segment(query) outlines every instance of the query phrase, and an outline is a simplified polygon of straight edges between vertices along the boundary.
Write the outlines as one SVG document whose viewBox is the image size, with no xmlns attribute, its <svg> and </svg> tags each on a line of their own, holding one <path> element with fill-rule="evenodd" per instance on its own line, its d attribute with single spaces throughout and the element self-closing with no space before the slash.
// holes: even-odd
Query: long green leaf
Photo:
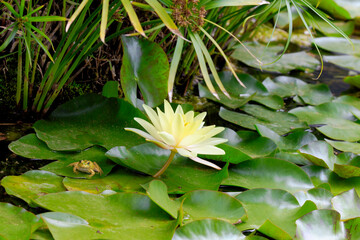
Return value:
<svg viewBox="0 0 360 240">
<path fill-rule="evenodd" d="M 81 12 L 86 5 L 89 0 L 83 0 L 82 2 L 71 17 L 68 22 L 65 29 L 66 33 L 68 31 L 70 27 L 73 22 Z"/>
<path fill-rule="evenodd" d="M 189 35 L 194 47 L 198 60 L 201 71 L 204 79 L 205 83 L 207 86 L 212 95 L 218 99 L 219 99 L 219 97 L 211 82 L 204 57 L 200 46 L 192 32 L 189 31 Z"/>
<path fill-rule="evenodd" d="M 43 37 L 47 40 L 48 40 L 54 50 L 54 47 L 50 38 L 42 31 L 31 24 L 27 23 L 25 23 L 25 27 L 26 25 L 27 27 L 32 29 Z"/>
<path fill-rule="evenodd" d="M 66 18 L 61 16 L 36 16 L 34 17 L 29 17 L 28 20 L 30 22 L 42 22 L 59 21 L 66 21 Z"/>
<path fill-rule="evenodd" d="M 264 0 L 212 0 L 214 1 L 210 1 L 204 5 L 206 10 L 222 7 L 229 6 L 235 6 L 254 5 L 260 5 L 269 4 L 269 2 Z"/>
<path fill-rule="evenodd" d="M 13 15 L 18 18 L 20 17 L 19 13 L 16 12 L 12 6 L 8 3 L 7 2 L 1 1 L 2 5 L 3 3 Z"/>
<path fill-rule="evenodd" d="M 15 36 L 17 32 L 18 28 L 15 24 L 14 27 L 10 34 L 8 38 L 6 38 L 2 45 L 0 47 L 0 52 L 4 50 L 10 43 L 15 37 Z"/>
<path fill-rule="evenodd" d="M 16 104 L 19 105 L 21 97 L 22 83 L 22 48 L 22 40 L 20 37 L 18 44 L 18 60 L 17 77 L 17 82 L 16 99 Z"/>
<path fill-rule="evenodd" d="M 36 41 L 48 56 L 52 62 L 54 62 L 53 58 L 50 53 L 46 47 L 42 42 L 33 32 L 29 31 L 34 40 Z"/>
<path fill-rule="evenodd" d="M 146 37 L 146 34 L 145 34 L 140 22 L 133 7 L 132 6 L 129 0 L 121 0 L 122 3 L 127 13 L 132 24 L 136 31 L 142 35 L 142 36 Z"/>
<path fill-rule="evenodd" d="M 175 80 L 176 74 L 181 57 L 183 49 L 184 41 L 183 39 L 178 37 L 173 56 L 170 67 L 168 82 L 168 94 L 169 100 L 171 103 L 172 99 L 173 93 L 173 88 Z"/>
<path fill-rule="evenodd" d="M 145 0 L 154 10 L 170 31 L 179 36 L 185 40 L 188 41 L 181 33 L 172 19 L 168 14 L 166 11 L 157 0 Z"/>
<path fill-rule="evenodd" d="M 205 45 L 200 37 L 198 33 L 194 33 L 195 38 L 201 49 L 210 69 L 215 81 L 219 87 L 220 89 L 224 94 L 226 96 L 229 98 L 231 98 L 229 94 L 223 85 L 218 74 L 214 63 Z"/>
<path fill-rule="evenodd" d="M 27 13 L 28 14 L 24 16 L 26 17 L 32 17 L 30 16 L 44 7 L 44 5 L 42 5 L 37 8 Z"/>
</svg>

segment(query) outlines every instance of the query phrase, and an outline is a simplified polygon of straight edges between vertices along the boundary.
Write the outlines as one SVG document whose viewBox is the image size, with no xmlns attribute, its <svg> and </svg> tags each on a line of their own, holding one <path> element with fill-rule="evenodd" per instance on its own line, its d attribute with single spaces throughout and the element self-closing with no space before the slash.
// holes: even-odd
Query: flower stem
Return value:
<svg viewBox="0 0 360 240">
<path fill-rule="evenodd" d="M 160 175 L 164 173 L 167 168 L 168 168 L 172 161 L 176 153 L 175 151 L 171 151 L 171 153 L 168 159 L 162 168 L 154 175 L 152 176 L 155 178 L 159 177 Z"/>
</svg>

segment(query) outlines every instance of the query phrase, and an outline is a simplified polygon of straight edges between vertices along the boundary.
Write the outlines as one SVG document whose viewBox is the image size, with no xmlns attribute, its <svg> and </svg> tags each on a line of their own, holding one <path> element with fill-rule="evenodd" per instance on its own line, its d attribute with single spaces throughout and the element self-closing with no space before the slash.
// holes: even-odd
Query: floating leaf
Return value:
<svg viewBox="0 0 360 240">
<path fill-rule="evenodd" d="M 98 194 L 106 190 L 112 190 L 118 192 L 142 192 L 144 191 L 141 185 L 151 181 L 153 178 L 150 176 L 146 176 L 135 173 L 135 172 L 125 168 L 118 168 L 110 174 L 104 177 L 100 178 L 94 178 L 83 180 L 85 179 L 64 178 L 63 183 L 67 190 L 72 191 L 85 191 L 91 193 Z"/>
<path fill-rule="evenodd" d="M 308 166 L 303 166 L 302 168 L 307 174 L 310 178 L 315 187 L 324 186 L 323 184 L 327 184 L 330 176 L 331 170 L 319 166 L 313 165 L 306 165 Z M 330 186 L 328 186 L 328 190 L 330 190 Z"/>
<path fill-rule="evenodd" d="M 358 70 L 360 66 L 360 58 L 359 56 L 347 55 L 339 55 L 334 56 L 324 56 L 324 60 L 328 62 L 332 63 L 341 67 L 349 69 L 356 71 L 358 71 Z"/>
<path fill-rule="evenodd" d="M 242 162 L 230 168 L 229 169 L 229 177 L 223 181 L 222 185 L 238 186 L 250 189 L 257 188 L 264 188 L 281 189 L 286 190 L 292 193 L 299 191 L 305 191 L 314 187 L 308 175 L 299 167 L 292 163 L 283 160 L 272 158 L 260 158 Z"/>
<path fill-rule="evenodd" d="M 278 109 L 282 108 L 284 104 L 282 99 L 278 96 L 270 95 L 266 88 L 263 85 L 263 84 L 250 75 L 246 74 L 237 74 L 238 78 L 243 82 L 246 88 L 239 87 L 239 84 L 236 79 L 231 72 L 226 71 L 224 72 L 219 72 L 219 76 L 224 86 L 227 90 L 231 98 L 224 95 L 217 86 L 215 87 L 215 91 L 219 93 L 219 99 L 215 98 L 213 95 L 204 84 L 199 84 L 199 93 L 200 97 L 205 97 L 214 101 L 220 102 L 226 106 L 232 108 L 237 108 L 245 105 L 248 101 L 252 101 L 257 102 L 266 106 L 273 109 Z M 216 85 L 213 77 L 211 76 L 212 81 L 214 86 Z"/>
<path fill-rule="evenodd" d="M 228 139 L 227 143 L 224 143 L 217 146 L 225 151 L 225 155 L 206 155 L 206 158 L 216 160 L 233 163 L 236 164 L 249 159 L 260 157 L 264 157 L 269 155 L 277 148 L 273 141 L 267 138 L 262 137 L 255 133 L 250 131 L 242 131 L 236 132 L 226 127 L 224 131 L 217 135 L 217 137 Z"/>
<path fill-rule="evenodd" d="M 300 107 L 293 109 L 289 112 L 297 116 L 301 120 L 306 121 L 310 125 L 326 125 L 315 128 L 325 135 L 331 138 L 339 140 L 351 141 L 355 141 L 360 140 L 360 125 L 352 121 L 356 120 L 355 115 L 360 116 L 360 111 L 356 108 L 347 104 L 330 102 L 319 105 L 315 107 L 310 106 L 306 107 Z"/>
<path fill-rule="evenodd" d="M 198 189 L 202 189 L 217 190 L 223 179 L 227 177 L 227 165 L 220 171 L 209 168 L 177 154 L 169 167 L 159 179 L 165 182 L 168 187 L 168 191 L 172 193 L 178 192 L 181 193 Z M 170 150 L 163 149 L 151 143 L 144 144 L 128 149 L 124 147 L 116 147 L 107 152 L 107 155 L 110 159 L 119 164 L 138 171 L 151 175 L 155 174 L 163 165 L 167 160 L 170 154 Z"/>
<path fill-rule="evenodd" d="M 121 37 L 124 48 L 124 53 L 122 61 L 121 74 L 121 85 L 126 98 L 135 106 L 137 106 L 137 88 L 138 86 L 146 104 L 153 107 L 160 105 L 167 96 L 169 68 L 169 63 L 166 54 L 160 46 L 156 43 L 143 38 L 131 37 L 125 37 L 124 35 Z"/>
<path fill-rule="evenodd" d="M 334 169 L 334 165 L 336 162 L 337 158 L 334 154 L 333 149 L 330 145 L 323 141 L 318 141 L 309 144 L 301 148 L 299 151 L 301 154 L 316 165 L 328 168 L 333 171 Z"/>
<path fill-rule="evenodd" d="M 13 240 L 26 240 L 30 239 L 31 234 L 41 225 L 41 219 L 32 213 L 27 211 L 22 208 L 14 206 L 8 203 L 1 202 L 0 205 L 0 239 Z"/>
<path fill-rule="evenodd" d="M 34 125 L 37 137 L 46 143 L 50 149 L 60 151 L 77 151 L 85 149 L 94 145 L 99 145 L 109 149 L 116 146 L 133 146 L 143 142 L 142 138 L 135 136 L 129 132 L 124 130 L 124 127 L 138 127 L 138 124 L 132 119 L 135 117 L 143 117 L 144 115 L 130 104 L 121 99 L 108 98 L 95 94 L 88 94 L 76 98 L 60 106 L 50 115 L 49 120 L 43 120 L 37 121 Z"/>
<path fill-rule="evenodd" d="M 51 231 L 56 227 L 56 231 L 60 237 L 55 239 L 70 239 L 66 236 L 76 235 L 78 231 L 84 232 L 86 239 L 96 238 L 109 239 L 116 239 L 120 237 L 126 239 L 144 239 L 155 240 L 170 239 L 175 230 L 176 224 L 176 220 L 170 220 L 170 216 L 155 204 L 145 195 L 133 193 L 118 193 L 110 195 L 92 194 L 74 191 L 50 194 L 41 197 L 36 200 L 36 203 L 43 207 L 52 211 L 76 215 L 71 217 L 56 214 L 44 217 L 54 218 L 54 220 L 60 220 L 59 222 L 53 221 L 53 229 L 49 227 Z M 65 221 L 70 223 L 66 224 L 60 224 Z"/>
<path fill-rule="evenodd" d="M 205 219 L 203 220 L 194 221 L 185 225 L 181 227 L 176 230 L 172 240 L 188 240 L 201 239 L 222 240 L 241 240 L 246 238 L 236 227 L 231 224 L 227 222 L 215 219 Z"/>
<path fill-rule="evenodd" d="M 295 116 L 291 114 L 284 112 L 274 111 L 258 105 L 247 104 L 241 109 L 248 114 L 246 114 L 230 111 L 224 108 L 221 108 L 219 114 L 221 118 L 245 128 L 256 130 L 255 125 L 260 124 L 265 126 L 277 133 L 282 135 L 291 131 L 298 128 L 306 128 L 306 124 L 302 122 Z"/>
<path fill-rule="evenodd" d="M 51 193 L 66 191 L 66 190 L 62 183 L 63 178 L 49 172 L 37 170 L 32 170 L 27 172 L 20 176 L 8 176 L 4 177 L 1 181 L 1 185 L 5 188 L 8 194 L 13 195 L 22 199 L 31 205 L 33 204 L 33 200 L 40 196 L 42 196 Z"/>
<path fill-rule="evenodd" d="M 346 238 L 344 223 L 340 221 L 340 214 L 332 210 L 323 209 L 319 210 L 315 210 L 296 221 L 297 226 L 296 233 L 297 239 L 302 240 L 315 240 L 313 239 L 322 240 L 326 240 L 330 239 L 339 240 L 345 240 Z"/>
<path fill-rule="evenodd" d="M 331 201 L 333 205 L 333 208 L 340 213 L 342 222 L 343 221 L 360 217 L 360 199 L 358 195 L 353 188 L 351 190 L 342 193 L 334 197 Z"/>
<path fill-rule="evenodd" d="M 309 200 L 316 204 L 317 209 L 332 209 L 331 200 L 333 196 L 330 191 L 327 190 L 322 188 L 315 188 L 307 191 L 308 192 L 299 191 L 295 193 L 294 194 L 300 205 L 302 205 L 307 201 Z"/>
<path fill-rule="evenodd" d="M 319 47 L 328 51 L 330 51 L 338 53 L 352 55 L 356 55 L 360 53 L 360 40 L 352 39 L 351 38 L 352 44 L 346 39 L 341 37 L 322 37 L 314 39 L 314 41 Z"/>
<path fill-rule="evenodd" d="M 272 79 L 268 78 L 263 81 L 264 86 L 267 88 L 270 93 L 283 97 L 297 96 L 305 103 L 313 105 L 318 105 L 327 102 L 331 101 L 333 97 L 331 92 L 329 88 L 326 84 L 308 84 L 301 80 L 293 77 L 284 76 L 280 76 Z"/>
<path fill-rule="evenodd" d="M 273 72 L 279 72 L 285 74 L 294 69 L 313 72 L 319 65 L 319 61 L 315 58 L 309 55 L 304 52 L 300 52 L 284 54 L 280 59 L 278 53 L 283 51 L 283 47 L 279 46 L 268 46 L 257 43 L 244 43 L 247 49 L 260 59 L 260 61 L 265 65 L 259 66 L 258 62 L 249 54 L 245 48 L 241 46 L 237 47 L 233 54 L 230 56 L 238 60 L 245 63 L 245 64 L 255 68 L 260 68 L 260 66 L 262 70 Z"/>
<path fill-rule="evenodd" d="M 277 239 L 292 239 L 295 234 L 295 221 L 304 214 L 313 210 L 313 206 L 306 206 L 302 209 L 295 197 L 286 191 L 278 189 L 264 189 L 260 188 L 246 191 L 236 196 L 237 199 L 240 200 L 247 212 L 248 218 L 244 223 L 237 225 L 238 229 L 243 230 L 256 228 L 256 229 L 270 237 Z"/>
<path fill-rule="evenodd" d="M 337 195 L 346 191 L 348 191 L 354 188 L 359 195 L 360 193 L 360 177 L 342 178 L 340 177 L 336 174 L 332 172 L 332 173 L 329 174 L 328 180 L 328 184 L 329 184 L 331 188 L 331 192 L 335 195 Z"/>
<path fill-rule="evenodd" d="M 97 163 L 103 172 L 101 175 L 97 173 L 93 176 L 91 178 L 94 179 L 103 177 L 107 175 L 115 165 L 113 162 L 108 159 L 105 155 L 106 151 L 104 148 L 95 146 L 80 152 L 80 153 L 68 156 L 66 155 L 60 158 L 60 161 L 53 162 L 41 168 L 41 170 L 52 172 L 58 175 L 70 177 L 81 178 L 90 178 L 90 177 L 89 173 L 84 173 L 80 171 L 76 171 L 76 174 L 73 170 L 74 166 L 69 166 L 69 164 L 83 160 L 89 160 Z"/>
<path fill-rule="evenodd" d="M 326 139 L 324 140 L 331 145 L 333 147 L 341 151 L 346 152 L 350 152 L 356 154 L 360 154 L 360 143 L 343 142 L 341 141 L 334 141 Z"/>
</svg>

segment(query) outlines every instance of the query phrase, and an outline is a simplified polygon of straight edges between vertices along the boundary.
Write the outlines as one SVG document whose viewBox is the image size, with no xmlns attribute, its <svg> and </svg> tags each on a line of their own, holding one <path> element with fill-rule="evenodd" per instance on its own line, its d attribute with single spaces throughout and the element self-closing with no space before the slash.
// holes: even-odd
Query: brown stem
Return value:
<svg viewBox="0 0 360 240">
<path fill-rule="evenodd" d="M 162 168 L 154 175 L 152 176 L 155 178 L 159 177 L 160 175 L 164 173 L 167 168 L 168 168 L 172 161 L 176 153 L 175 151 L 171 151 L 171 153 L 168 159 Z"/>
</svg>

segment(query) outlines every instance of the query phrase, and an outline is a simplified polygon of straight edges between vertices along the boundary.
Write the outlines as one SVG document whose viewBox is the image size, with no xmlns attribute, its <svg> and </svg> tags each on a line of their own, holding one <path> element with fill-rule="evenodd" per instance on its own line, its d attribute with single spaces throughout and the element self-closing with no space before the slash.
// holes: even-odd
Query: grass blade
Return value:
<svg viewBox="0 0 360 240">
<path fill-rule="evenodd" d="M 103 0 L 102 14 L 100 28 L 100 39 L 104 44 L 105 42 L 105 38 L 107 25 L 108 17 L 109 4 L 109 0 Z"/>
<path fill-rule="evenodd" d="M 79 6 L 69 20 L 66 26 L 65 30 L 66 32 L 68 31 L 70 27 L 73 22 L 81 12 L 86 5 L 89 0 L 83 0 Z"/>
<path fill-rule="evenodd" d="M 129 0 L 121 0 L 122 3 L 127 13 L 132 24 L 136 31 L 142 35 L 142 36 L 147 37 L 146 34 L 145 34 L 140 22 L 134 9 L 132 5 Z"/>
<path fill-rule="evenodd" d="M 18 28 L 15 24 L 14 27 L 9 36 L 3 43 L 0 47 L 0 52 L 4 50 L 10 43 L 15 37 L 17 32 Z"/>
<path fill-rule="evenodd" d="M 173 56 L 170 67 L 168 82 L 168 93 L 169 101 L 172 102 L 173 90 L 176 74 L 181 57 L 183 49 L 184 41 L 183 39 L 178 37 Z"/>
</svg>

